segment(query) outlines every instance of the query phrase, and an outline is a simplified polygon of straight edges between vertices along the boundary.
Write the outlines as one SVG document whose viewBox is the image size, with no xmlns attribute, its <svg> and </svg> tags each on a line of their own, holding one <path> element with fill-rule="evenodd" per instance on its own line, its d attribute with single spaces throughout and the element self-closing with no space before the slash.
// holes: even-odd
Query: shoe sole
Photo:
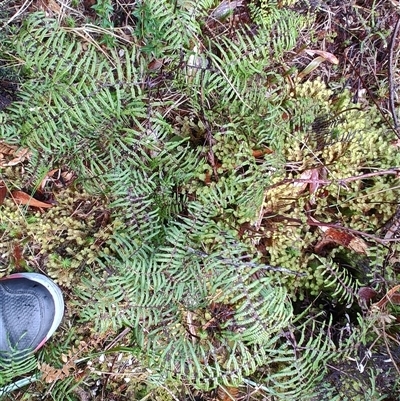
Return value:
<svg viewBox="0 0 400 401">
<path fill-rule="evenodd" d="M 62 293 L 59 287 L 49 278 L 41 274 L 35 273 L 15 273 L 0 279 L 1 281 L 6 280 L 18 278 L 24 278 L 38 283 L 44 286 L 50 293 L 52 297 L 54 303 L 55 309 L 55 313 L 52 324 L 46 336 L 40 343 L 33 351 L 34 352 L 41 348 L 52 335 L 61 323 L 64 313 L 64 302 Z"/>
</svg>

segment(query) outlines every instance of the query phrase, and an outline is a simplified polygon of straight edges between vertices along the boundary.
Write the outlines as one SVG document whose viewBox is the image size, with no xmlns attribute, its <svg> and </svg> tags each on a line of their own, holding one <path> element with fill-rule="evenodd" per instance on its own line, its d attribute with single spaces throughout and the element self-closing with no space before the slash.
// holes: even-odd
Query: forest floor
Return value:
<svg viewBox="0 0 400 401">
<path fill-rule="evenodd" d="M 288 7 L 310 16 L 314 22 L 302 33 L 296 46 L 279 61 L 289 81 L 293 71 L 297 71 L 297 79 L 302 82 L 320 79 L 331 89 L 337 92 L 349 90 L 353 103 L 365 108 L 376 107 L 389 129 L 400 139 L 400 128 L 398 120 L 400 74 L 398 62 L 400 54 L 400 5 L 395 1 L 358 0 L 350 2 L 336 1 L 312 1 L 308 2 L 292 2 L 278 1 L 278 9 Z M 202 393 L 189 388 L 159 389 L 138 385 L 135 393 L 126 393 L 129 381 L 121 379 L 123 370 L 116 357 L 103 357 L 109 348 L 129 333 L 129 329 L 121 330 L 116 339 L 110 338 L 107 332 L 97 336 L 93 332 L 93 326 L 78 326 L 72 331 L 68 326 L 78 320 L 73 275 L 81 272 L 81 264 L 73 274 L 68 259 L 62 259 L 65 264 L 58 272 L 58 261 L 50 259 L 52 265 L 45 272 L 57 277 L 66 295 L 68 318 L 43 355 L 40 371 L 44 376 L 42 385 L 36 381 L 37 377 L 31 374 L 21 375 L 31 379 L 31 383 L 8 394 L 5 399 L 16 400 L 41 399 L 62 399 L 62 385 L 53 395 L 53 384 L 61 378 L 74 378 L 77 382 L 68 381 L 69 393 L 68 399 L 81 401 L 96 400 L 122 401 L 129 399 L 163 399 L 169 395 L 171 400 L 241 400 L 262 399 L 263 391 L 231 388 L 224 392 L 216 390 Z M 0 1 L 0 33 L 15 29 L 31 14 L 41 11 L 48 17 L 58 20 L 73 29 L 85 24 L 89 25 L 100 52 L 111 47 L 120 40 L 129 42 L 132 32 L 129 27 L 137 24 L 132 12 L 137 1 L 119 0 L 74 0 L 62 1 L 58 0 Z M 29 149 L 12 144 L 1 143 L 0 152 L 1 180 L 0 203 L 8 207 L 14 203 L 28 207 L 36 212 L 45 213 L 54 200 L 51 195 L 30 197 L 23 189 L 8 191 L 6 168 L 16 165 L 22 165 L 30 158 Z M 108 229 L 110 221 L 107 200 L 100 201 L 85 194 L 66 201 L 72 215 L 82 216 L 83 221 L 89 216 L 87 228 L 90 233 Z M 43 256 L 31 249 L 34 258 L 25 259 L 24 235 L 17 234 L 11 243 L 11 249 L 3 250 L 7 257 L 0 267 L 5 272 L 41 269 L 45 261 Z M 44 172 L 38 187 L 53 189 L 58 191 L 73 185 L 76 176 L 68 169 L 50 167 L 48 172 Z M 18 84 L 9 77 L 0 75 L 0 111 L 6 112 L 8 107 L 18 100 Z M 234 11 L 227 18 L 229 29 L 234 29 L 240 23 L 251 23 L 248 9 L 249 3 L 263 3 L 243 0 L 235 3 Z M 82 355 L 89 349 L 93 359 L 100 360 L 96 368 L 82 367 L 77 360 L 76 355 Z M 56 355 L 61 355 L 64 365 L 56 368 L 47 362 L 51 356 L 54 345 Z M 93 234 L 94 249 L 99 243 L 110 239 L 110 233 Z M 92 377 L 100 367 L 108 372 L 96 381 Z M 160 60 L 155 59 L 149 69 L 157 70 Z M 91 259 L 91 254 L 82 251 L 81 260 Z M 0 53 L 0 69 L 8 57 Z M 144 369 L 137 372 L 145 378 L 146 374 Z M 85 382 L 85 387 L 74 383 Z M 108 33 L 115 32 L 117 39 Z"/>
</svg>

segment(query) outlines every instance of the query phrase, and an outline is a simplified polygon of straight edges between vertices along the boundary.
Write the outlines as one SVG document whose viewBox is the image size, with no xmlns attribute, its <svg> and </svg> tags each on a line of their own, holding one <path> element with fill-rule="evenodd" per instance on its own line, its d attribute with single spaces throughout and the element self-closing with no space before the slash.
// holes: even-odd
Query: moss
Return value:
<svg viewBox="0 0 400 401">
<path fill-rule="evenodd" d="M 60 284 L 67 287 L 71 287 L 76 271 L 84 266 L 93 264 L 101 251 L 105 242 L 110 235 L 111 226 L 102 223 L 102 214 L 106 213 L 105 207 L 101 200 L 81 191 L 68 188 L 59 192 L 56 197 L 57 205 L 45 211 L 39 211 L 18 206 L 8 198 L 4 201 L 0 218 L 2 240 L 0 245 L 0 249 L 4 262 L 8 266 L 1 271 L 1 275 L 9 274 L 16 268 L 24 264 L 25 268 L 35 267 L 48 274 Z M 16 262 L 15 245 L 18 241 L 21 254 Z"/>
<path fill-rule="evenodd" d="M 383 223 L 393 216 L 396 209 L 399 190 L 394 174 L 373 175 L 357 179 L 360 175 L 374 173 L 398 166 L 400 161 L 400 157 L 394 146 L 388 146 L 388 141 L 395 138 L 389 138 L 375 108 L 364 111 L 354 108 L 350 101 L 350 95 L 346 92 L 336 97 L 320 80 L 297 85 L 290 95 L 290 114 L 297 115 L 305 112 L 304 105 L 308 104 L 307 98 L 313 105 L 303 118 L 298 118 L 299 125 L 287 135 L 284 153 L 286 160 L 286 170 L 277 171 L 273 181 L 275 185 L 265 190 L 264 214 L 271 217 L 267 220 L 265 233 L 270 240 L 270 245 L 267 249 L 271 264 L 284 267 L 307 274 L 303 279 L 289 279 L 288 285 L 295 299 L 305 289 L 313 295 L 327 288 L 327 278 L 320 273 L 325 269 L 316 269 L 315 262 L 314 247 L 323 237 L 323 230 L 307 224 L 310 217 L 323 223 L 339 224 L 344 227 L 375 235 Z M 310 185 L 311 176 L 307 174 L 314 169 L 317 188 L 312 189 Z M 318 260 L 320 266 L 330 263 L 326 257 L 319 255 Z M 326 121 L 318 133 L 318 126 L 311 120 Z M 304 177 L 310 180 L 303 184 L 295 181 Z M 368 257 L 374 259 L 377 245 L 372 253 L 368 253 Z M 351 253 L 349 249 L 345 247 L 344 252 Z M 310 121 L 302 125 L 301 121 Z M 333 251 L 327 256 L 333 256 Z"/>
<path fill-rule="evenodd" d="M 258 160 L 253 155 L 253 150 L 257 148 L 257 132 L 252 132 L 250 126 L 241 125 L 233 131 L 228 123 L 212 136 L 212 147 L 197 168 L 196 179 L 189 182 L 184 189 L 210 210 L 222 231 L 241 233 L 241 239 L 248 244 L 250 254 L 255 248 L 266 263 L 290 269 L 303 275 L 299 277 L 286 278 L 286 284 L 293 299 L 303 298 L 306 293 L 314 295 L 329 289 L 332 278 L 326 271 L 326 265 L 336 270 L 341 262 L 334 260 L 336 249 L 341 244 L 335 244 L 332 250 L 316 254 L 315 247 L 324 237 L 323 229 L 310 222 L 338 224 L 346 228 L 375 235 L 385 221 L 389 220 L 395 212 L 399 193 L 395 175 L 383 172 L 400 164 L 400 156 L 395 147 L 386 145 L 394 138 L 388 136 L 376 108 L 362 110 L 352 103 L 350 93 L 346 91 L 337 95 L 318 79 L 286 88 L 287 95 L 282 101 L 289 119 L 271 119 L 268 124 L 279 124 L 281 132 L 285 133 L 284 147 L 278 147 Z M 218 240 L 214 233 L 201 241 L 209 247 L 216 247 L 224 241 L 223 236 Z M 345 247 L 343 251 L 351 261 L 354 250 Z M 264 238 L 265 249 L 259 248 L 259 238 Z M 367 258 L 373 259 L 376 251 L 370 253 L 367 248 Z M 373 175 L 380 171 L 383 175 Z M 269 142 L 262 146 L 271 146 Z"/>
</svg>

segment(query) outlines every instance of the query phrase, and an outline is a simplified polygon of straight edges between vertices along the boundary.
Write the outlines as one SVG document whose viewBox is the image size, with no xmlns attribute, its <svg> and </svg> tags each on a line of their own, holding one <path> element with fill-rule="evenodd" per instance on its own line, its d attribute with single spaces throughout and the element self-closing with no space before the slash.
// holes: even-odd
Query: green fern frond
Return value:
<svg viewBox="0 0 400 401">
<path fill-rule="evenodd" d="M 26 358 L 17 360 L 6 360 L 0 357 L 0 387 L 10 383 L 11 380 L 16 377 L 16 371 L 21 376 L 35 369 L 37 365 L 37 361 L 34 355 L 30 355 Z M 0 388 L 0 396 L 2 395 Z"/>
<path fill-rule="evenodd" d="M 357 292 L 360 284 L 344 267 L 340 267 L 334 263 L 330 263 L 326 261 L 317 268 L 326 283 L 324 290 L 330 293 L 330 297 L 337 302 L 351 305 L 355 301 Z"/>
<path fill-rule="evenodd" d="M 171 383 L 206 389 L 252 382 L 275 399 L 294 400 L 316 397 L 319 385 L 336 350 L 329 335 L 332 323 L 319 323 L 317 317 L 306 321 L 294 320 L 294 299 L 325 291 L 342 302 L 351 303 L 358 284 L 352 274 L 343 271 L 327 257 L 317 261 L 311 250 L 320 235 L 307 226 L 306 206 L 315 205 L 315 216 L 330 217 L 333 209 L 365 210 L 365 201 L 355 200 L 348 206 L 356 187 L 350 195 L 337 186 L 334 199 L 318 196 L 319 204 L 311 203 L 309 191 L 294 193 L 293 179 L 311 167 L 336 163 L 332 149 L 346 137 L 342 135 L 325 142 L 325 150 L 311 147 L 319 139 L 309 137 L 319 115 L 342 112 L 343 107 L 329 103 L 330 95 L 321 82 L 289 88 L 279 70 L 284 55 L 294 48 L 306 19 L 289 9 L 279 9 L 270 2 L 260 2 L 266 7 L 248 6 L 253 25 L 239 23 L 233 31 L 225 24 L 224 16 L 217 20 L 224 28 L 216 34 L 210 26 L 219 5 L 211 0 L 176 2 L 164 0 L 136 2 L 133 44 L 107 49 L 85 41 L 77 33 L 38 13 L 28 17 L 19 31 L 0 44 L 1 51 L 13 53 L 22 64 L 20 98 L 0 113 L 0 138 L 27 147 L 35 153 L 25 164 L 24 183 L 36 188 L 47 170 L 64 165 L 78 175 L 76 185 L 103 194 L 110 217 L 108 233 L 89 267 L 71 273 L 78 276 L 72 313 L 93 332 L 116 336 L 120 329 L 127 328 L 124 345 L 109 352 L 123 351 L 138 359 L 149 383 Z M 366 139 L 354 122 L 341 121 L 333 127 L 340 133 L 355 133 L 345 145 Z M 383 142 L 367 163 L 375 167 L 381 157 L 389 167 L 398 156 L 384 150 Z M 72 396 L 76 381 L 69 377 L 55 385 L 54 397 Z M 387 190 L 391 180 L 385 177 L 374 190 L 365 189 L 362 194 L 370 200 L 379 185 L 386 190 L 386 199 L 392 203 L 396 197 Z M 354 145 L 352 157 L 359 158 L 361 146 Z M 360 111 L 350 111 L 345 117 L 360 117 Z M 296 168 L 290 167 L 305 160 L 311 164 Z M 359 172 L 340 165 L 350 175 Z M 226 18 L 240 5 L 229 7 Z M 254 156 L 259 148 L 265 151 L 261 157 Z M 59 346 L 54 356 L 59 358 L 63 348 Z M 276 199 L 287 202 L 274 208 Z M 290 216 L 296 225 L 280 218 Z M 377 143 L 377 132 L 369 147 Z"/>
</svg>

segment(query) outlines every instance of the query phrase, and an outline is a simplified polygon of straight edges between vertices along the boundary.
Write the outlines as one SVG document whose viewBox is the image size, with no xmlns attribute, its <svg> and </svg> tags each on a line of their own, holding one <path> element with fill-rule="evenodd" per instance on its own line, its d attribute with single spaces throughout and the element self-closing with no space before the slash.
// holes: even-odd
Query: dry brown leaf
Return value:
<svg viewBox="0 0 400 401">
<path fill-rule="evenodd" d="M 339 61 L 336 56 L 335 57 L 332 53 L 320 50 L 316 50 L 306 49 L 304 51 L 308 54 L 312 56 L 316 54 L 322 57 L 326 60 L 333 64 L 337 65 L 339 62 Z"/>
<path fill-rule="evenodd" d="M 400 294 L 396 292 L 400 291 L 400 285 L 396 285 L 396 286 L 389 290 L 381 300 L 371 306 L 381 309 L 382 309 L 389 303 L 393 304 L 400 305 Z"/>
<path fill-rule="evenodd" d="M 7 193 L 7 189 L 4 182 L 2 181 L 0 181 L 0 204 L 1 206 L 4 202 L 4 198 L 5 199 Z"/>
<path fill-rule="evenodd" d="M 32 154 L 28 149 L 24 149 L 22 148 L 15 153 L 15 157 L 10 161 L 7 163 L 3 164 L 3 168 L 4 167 L 14 166 L 30 158 Z"/>
<path fill-rule="evenodd" d="M 311 197 L 310 201 L 313 205 L 315 202 L 314 196 L 317 190 L 321 185 L 320 175 L 321 173 L 319 168 L 310 169 L 305 171 L 300 175 L 299 179 L 295 181 L 293 185 L 295 186 L 297 191 L 299 191 L 295 193 L 298 195 L 302 193 L 306 190 L 307 186 L 309 186 L 309 190 Z"/>
<path fill-rule="evenodd" d="M 153 59 L 148 65 L 148 69 L 152 71 L 159 70 L 163 67 L 164 63 L 164 59 L 158 58 L 160 59 Z"/>
<path fill-rule="evenodd" d="M 260 158 L 267 154 L 271 154 L 275 152 L 274 151 L 267 147 L 266 147 L 262 149 L 256 149 L 252 151 L 252 154 L 254 158 Z"/>
<path fill-rule="evenodd" d="M 26 205 L 31 207 L 42 208 L 50 208 L 54 205 L 43 202 L 37 200 L 28 194 L 24 192 L 15 190 L 11 192 L 12 199 L 13 199 L 16 204 L 22 205 Z"/>
<path fill-rule="evenodd" d="M 312 179 L 313 172 L 313 168 L 308 170 L 304 171 L 300 176 L 298 180 L 293 183 L 293 185 L 296 189 L 296 194 L 300 194 L 304 192 L 309 184 L 311 183 L 308 181 Z"/>
<path fill-rule="evenodd" d="M 48 9 L 54 13 L 59 14 L 61 13 L 61 6 L 54 0 L 48 0 L 48 4 L 47 5 Z"/>
<path fill-rule="evenodd" d="M 310 217 L 310 220 L 317 225 L 320 230 L 324 233 L 324 238 L 315 245 L 314 250 L 316 253 L 320 253 L 324 251 L 326 247 L 331 247 L 336 245 L 340 245 L 352 250 L 357 253 L 366 254 L 368 247 L 367 243 L 361 238 L 341 228 L 332 227 L 325 225 L 314 218 Z"/>
<path fill-rule="evenodd" d="M 0 140 L 0 167 L 7 167 L 14 166 L 27 160 L 31 157 L 32 153 L 28 149 L 24 148 L 20 148 L 14 145 L 10 145 Z"/>
<path fill-rule="evenodd" d="M 8 155 L 12 154 L 16 151 L 17 147 L 18 146 L 6 144 L 5 142 L 1 141 L 0 142 L 0 153 L 4 155 Z"/>
<path fill-rule="evenodd" d="M 69 376 L 70 374 L 69 369 L 64 369 L 68 365 L 64 365 L 62 369 L 58 369 L 46 363 L 41 363 L 37 366 L 42 373 L 42 380 L 43 380 L 47 383 L 53 383 L 59 380 L 61 380 Z"/>
<path fill-rule="evenodd" d="M 60 14 L 61 12 L 61 6 L 54 0 L 38 0 L 32 5 L 32 9 L 34 10 L 38 10 L 46 12 L 47 16 L 51 17 L 55 14 Z"/>
<path fill-rule="evenodd" d="M 318 227 L 324 232 L 325 236 L 324 241 L 330 243 L 343 246 L 357 253 L 366 254 L 368 246 L 364 240 L 352 234 L 339 229 L 334 228 L 330 227 L 329 228 L 325 227 Z"/>
<path fill-rule="evenodd" d="M 51 170 L 47 173 L 41 182 L 38 187 L 38 191 L 41 193 L 45 193 L 45 188 L 47 184 L 51 184 L 58 188 L 66 187 L 72 183 L 76 176 L 74 172 L 66 170 L 64 171 L 59 168 Z"/>
</svg>

